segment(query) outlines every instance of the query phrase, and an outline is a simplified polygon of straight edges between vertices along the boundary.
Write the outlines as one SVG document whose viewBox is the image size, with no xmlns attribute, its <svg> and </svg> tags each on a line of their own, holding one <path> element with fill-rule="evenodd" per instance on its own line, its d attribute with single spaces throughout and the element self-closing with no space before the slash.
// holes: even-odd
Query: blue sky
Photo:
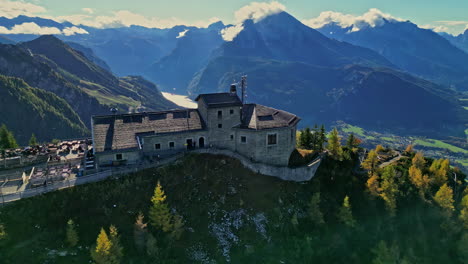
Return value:
<svg viewBox="0 0 468 264">
<path fill-rule="evenodd" d="M 160 22 L 162 26 L 169 21 L 173 23 L 182 22 L 188 24 L 201 25 L 205 22 L 218 18 L 228 23 L 235 23 L 234 13 L 242 7 L 252 2 L 248 0 L 136 0 L 129 1 L 123 0 L 82 0 L 78 1 L 62 0 L 37 0 L 21 1 L 0 0 L 0 15 L 8 11 L 8 5 L 31 4 L 23 11 L 28 12 L 28 8 L 36 11 L 33 15 L 80 21 L 80 19 L 95 20 L 98 16 L 102 20 L 108 20 L 115 16 L 115 12 L 119 12 L 119 19 L 137 21 L 142 18 L 156 25 Z M 279 3 L 285 6 L 287 11 L 302 21 L 319 16 L 322 11 L 332 11 L 359 16 L 366 12 L 371 8 L 376 8 L 383 12 L 405 20 L 410 20 L 415 23 L 427 27 L 438 27 L 438 29 L 455 33 L 461 32 L 468 24 L 468 1 L 461 0 L 329 0 L 278 0 Z M 18 12 L 17 8 L 10 12 Z"/>
</svg>

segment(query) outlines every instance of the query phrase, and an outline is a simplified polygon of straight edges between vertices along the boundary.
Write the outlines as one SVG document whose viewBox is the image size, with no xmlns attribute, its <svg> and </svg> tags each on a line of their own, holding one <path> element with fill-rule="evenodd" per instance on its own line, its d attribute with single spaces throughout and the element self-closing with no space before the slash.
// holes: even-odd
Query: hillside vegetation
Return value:
<svg viewBox="0 0 468 264">
<path fill-rule="evenodd" d="M 4 231 L 3 240 L 0 236 L 0 257 L 4 263 L 88 263 L 99 233 L 106 232 L 112 224 L 120 235 L 112 240 L 123 248 L 123 257 L 117 257 L 121 263 L 370 263 L 466 263 L 468 236 L 459 219 L 459 205 L 465 186 L 448 180 L 454 192 L 454 210 L 450 213 L 438 206 L 441 197 L 435 185 L 428 191 L 424 199 L 409 179 L 408 169 L 411 164 L 412 153 L 409 158 L 404 158 L 394 167 L 376 173 L 381 176 L 382 194 L 388 193 L 389 180 L 398 192 L 391 191 L 396 202 L 395 209 L 389 209 L 386 200 L 373 196 L 366 186 L 368 179 L 367 173 L 358 174 L 354 160 L 337 161 L 328 157 L 322 164 L 313 180 L 305 183 L 285 182 L 275 178 L 256 174 L 246 169 L 236 160 L 222 156 L 190 155 L 174 165 L 163 168 L 146 170 L 118 179 L 73 188 L 19 201 L 0 209 L 0 223 Z M 174 221 L 161 229 L 151 220 L 156 206 L 161 214 Z M 163 188 L 154 190 L 158 181 Z M 463 175 L 459 173 L 458 180 L 463 180 Z M 74 225 L 67 224 L 71 218 Z M 145 218 L 138 217 L 140 211 Z M 426 160 L 428 166 L 432 161 Z"/>
<path fill-rule="evenodd" d="M 67 102 L 54 94 L 53 93 L 31 87 L 22 80 L 18 78 L 8 77 L 0 75 L 0 113 L 0 124 L 4 124 L 15 132 L 15 137 L 21 145 L 25 145 L 33 133 L 42 141 L 47 141 L 57 137 L 66 138 L 71 138 L 82 137 L 90 133 L 78 115 L 73 110 Z"/>
</svg>

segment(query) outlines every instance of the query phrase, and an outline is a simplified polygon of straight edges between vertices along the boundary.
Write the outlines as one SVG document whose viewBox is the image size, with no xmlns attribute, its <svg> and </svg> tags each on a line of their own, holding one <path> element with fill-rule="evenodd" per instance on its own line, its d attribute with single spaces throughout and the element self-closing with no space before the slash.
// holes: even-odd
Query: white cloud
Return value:
<svg viewBox="0 0 468 264">
<path fill-rule="evenodd" d="M 233 40 L 244 28 L 242 23 L 241 23 L 234 26 L 227 27 L 223 29 L 222 28 L 221 34 L 222 38 L 226 41 L 233 41 Z"/>
<path fill-rule="evenodd" d="M 82 11 L 86 12 L 84 13 L 93 14 L 94 12 L 95 11 L 91 8 L 82 8 Z"/>
<path fill-rule="evenodd" d="M 424 25 L 418 25 L 419 28 L 434 30 L 432 31 L 437 32 L 448 32 L 449 30 L 450 29 L 446 26 L 441 25 L 437 26 L 429 25 L 431 24 L 428 24 Z"/>
<path fill-rule="evenodd" d="M 9 29 L 5 27 L 0 27 L 0 34 L 23 34 L 46 35 L 58 35 L 63 34 L 67 36 L 77 34 L 89 34 L 86 30 L 76 27 L 68 27 L 63 29 L 63 31 L 55 27 L 42 27 L 32 22 L 28 22 L 30 23 L 25 23 L 16 25 Z"/>
<path fill-rule="evenodd" d="M 235 19 L 236 23 L 241 23 L 247 19 L 251 19 L 257 22 L 270 15 L 276 14 L 286 10 L 286 7 L 280 3 L 276 1 L 270 2 L 253 2 L 241 8 L 235 12 Z"/>
<path fill-rule="evenodd" d="M 62 30 L 62 33 L 67 36 L 78 34 L 90 34 L 87 31 L 81 28 L 74 26 L 72 27 L 67 27 Z"/>
<path fill-rule="evenodd" d="M 38 14 L 46 12 L 46 8 L 31 3 L 21 2 L 23 1 L 18 1 L 0 0 L 0 16 L 6 17 L 8 18 L 12 18 L 16 17 L 20 15 L 32 16 L 36 16 Z"/>
<path fill-rule="evenodd" d="M 212 23 L 219 21 L 221 20 L 217 17 L 213 17 L 207 20 L 196 21 L 191 23 L 175 17 L 165 18 L 147 17 L 127 10 L 113 11 L 111 15 L 103 16 L 94 16 L 87 14 L 78 14 L 67 16 L 54 17 L 57 21 L 62 22 L 67 21 L 77 25 L 82 25 L 99 28 L 126 27 L 134 25 L 152 28 L 171 28 L 178 25 L 183 25 L 199 27 L 206 27 Z"/>
<path fill-rule="evenodd" d="M 184 30 L 180 32 L 179 31 L 179 35 L 175 38 L 181 38 L 185 36 L 185 34 L 190 30 L 187 29 L 185 30 Z"/>
<path fill-rule="evenodd" d="M 403 21 L 403 19 L 398 18 L 386 13 L 384 13 L 378 9 L 372 7 L 369 11 L 360 16 L 356 16 L 349 14 L 344 14 L 339 12 L 329 11 L 322 12 L 318 17 L 307 20 L 301 21 L 305 24 L 313 28 L 319 28 L 331 22 L 334 22 L 344 28 L 347 27 L 353 27 L 352 31 L 358 31 L 363 28 L 368 27 L 374 27 L 383 25 L 385 22 L 385 20 L 390 21 Z"/>
</svg>

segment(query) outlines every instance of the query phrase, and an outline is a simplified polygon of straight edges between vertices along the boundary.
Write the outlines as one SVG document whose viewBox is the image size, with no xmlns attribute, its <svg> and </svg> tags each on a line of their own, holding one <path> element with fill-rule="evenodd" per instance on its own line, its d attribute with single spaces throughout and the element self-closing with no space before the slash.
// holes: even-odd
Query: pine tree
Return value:
<svg viewBox="0 0 468 264">
<path fill-rule="evenodd" d="M 34 133 L 31 135 L 31 137 L 29 141 L 29 146 L 34 146 L 38 145 L 36 137 Z"/>
<path fill-rule="evenodd" d="M 413 158 L 412 161 L 412 165 L 421 170 L 423 170 L 426 162 L 422 152 L 417 152 Z"/>
<path fill-rule="evenodd" d="M 111 259 L 111 263 L 113 264 L 117 264 L 121 263 L 121 260 L 123 256 L 123 249 L 120 243 L 120 236 L 119 236 L 117 228 L 113 225 L 111 225 L 109 229 L 110 238 L 111 246 L 109 251 L 110 253 Z"/>
<path fill-rule="evenodd" d="M 445 183 L 446 184 L 442 185 L 435 195 L 434 197 L 434 201 L 439 205 L 448 216 L 451 216 L 452 212 L 456 209 L 454 207 L 453 190 Z"/>
<path fill-rule="evenodd" d="M 374 173 L 377 168 L 378 161 L 378 157 L 376 151 L 374 150 L 370 150 L 365 160 L 362 162 L 361 167 L 369 171 L 369 175 L 370 174 Z"/>
<path fill-rule="evenodd" d="M 144 223 L 144 215 L 140 212 L 137 217 L 134 226 L 134 241 L 136 246 L 138 250 L 143 250 L 145 246 L 147 233 L 147 223 Z"/>
<path fill-rule="evenodd" d="M 3 224 L 0 223 L 0 241 L 6 238 L 7 234 L 7 233 Z"/>
<path fill-rule="evenodd" d="M 317 124 L 315 124 L 313 129 L 312 132 L 311 142 L 312 148 L 314 151 L 318 151 L 319 150 L 319 146 L 320 136 L 319 134 L 320 132 Z"/>
<path fill-rule="evenodd" d="M 366 185 L 367 187 L 369 192 L 372 196 L 379 197 L 380 193 L 380 189 L 379 176 L 376 174 L 374 174 L 367 180 Z"/>
<path fill-rule="evenodd" d="M 468 194 L 466 194 L 462 199 L 461 203 L 460 204 L 460 213 L 459 218 L 462 223 L 463 223 L 464 227 L 464 228 L 468 230 Z"/>
<path fill-rule="evenodd" d="M 385 242 L 386 241 L 380 241 L 377 245 L 377 247 L 373 250 L 372 250 L 375 255 L 374 260 L 373 258 L 372 264 L 393 264 L 399 263 L 398 261 L 398 257 L 396 253 L 397 249 L 398 248 L 394 247 L 389 248 Z"/>
<path fill-rule="evenodd" d="M 346 146 L 349 150 L 353 150 L 354 148 L 358 147 L 360 143 L 358 138 L 355 137 L 354 133 L 351 133 L 348 137 L 346 144 Z"/>
<path fill-rule="evenodd" d="M 309 207 L 308 211 L 309 217 L 313 224 L 317 226 L 321 225 L 325 223 L 324 218 L 324 216 L 320 209 L 320 194 L 321 193 L 317 192 L 312 197 L 309 203 Z"/>
<path fill-rule="evenodd" d="M 389 211 L 392 216 L 395 215 L 396 209 L 397 207 L 396 200 L 398 192 L 398 186 L 395 180 L 396 173 L 394 167 L 392 166 L 387 166 L 384 170 L 382 174 L 381 190 L 380 195 L 381 197 L 384 201 Z"/>
<path fill-rule="evenodd" d="M 338 219 L 343 223 L 348 226 L 350 227 L 354 227 L 356 223 L 356 222 L 352 214 L 351 203 L 350 205 L 349 197 L 347 196 L 345 196 L 343 203 L 337 214 Z"/>
<path fill-rule="evenodd" d="M 151 225 L 156 228 L 160 229 L 165 232 L 169 232 L 172 228 L 171 223 L 172 218 L 167 204 L 165 202 L 166 196 L 159 182 L 158 182 L 156 187 L 154 193 L 153 197 L 151 199 L 152 205 L 149 212 L 149 217 Z"/>
<path fill-rule="evenodd" d="M 154 260 L 157 260 L 159 256 L 159 249 L 158 247 L 156 238 L 150 233 L 149 235 L 148 233 L 148 238 L 146 242 L 146 252 L 149 257 Z"/>
<path fill-rule="evenodd" d="M 170 234 L 170 238 L 173 240 L 179 240 L 183 233 L 184 229 L 184 225 L 183 220 L 181 216 L 176 214 L 177 215 L 173 216 L 172 230 Z"/>
<path fill-rule="evenodd" d="M 311 149 L 312 147 L 312 134 L 309 127 L 306 127 L 304 131 L 302 132 L 304 136 L 303 137 L 302 145 L 304 149 Z"/>
<path fill-rule="evenodd" d="M 111 242 L 107 234 L 103 228 L 101 228 L 101 230 L 97 238 L 96 242 L 96 246 L 91 252 L 91 256 L 93 260 L 97 264 L 112 264 L 113 262 L 110 251 L 112 246 Z"/>
<path fill-rule="evenodd" d="M 326 138 L 326 132 L 325 127 L 322 123 L 319 134 L 319 150 L 321 153 L 324 149 L 324 145 L 327 139 Z"/>
<path fill-rule="evenodd" d="M 342 157 L 343 151 L 341 146 L 340 139 L 338 132 L 338 131 L 335 127 L 330 134 L 329 136 L 328 143 L 328 149 L 332 157 L 338 160 L 340 160 Z"/>
<path fill-rule="evenodd" d="M 7 129 L 6 125 L 3 124 L 0 128 L 0 149 L 6 149 L 17 148 L 18 146 L 17 142 L 16 141 L 12 132 Z"/>
<path fill-rule="evenodd" d="M 79 240 L 77 231 L 76 230 L 74 223 L 72 219 L 69 219 L 67 223 L 66 236 L 66 240 L 69 246 L 71 247 L 75 247 L 78 243 Z"/>
</svg>

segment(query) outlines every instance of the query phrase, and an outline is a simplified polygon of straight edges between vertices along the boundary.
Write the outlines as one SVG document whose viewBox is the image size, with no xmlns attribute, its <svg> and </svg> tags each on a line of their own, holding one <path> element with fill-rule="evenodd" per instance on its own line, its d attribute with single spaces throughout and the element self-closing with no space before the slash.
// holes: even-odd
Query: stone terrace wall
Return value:
<svg viewBox="0 0 468 264">
<path fill-rule="evenodd" d="M 247 168 L 253 171 L 264 175 L 276 177 L 282 179 L 282 180 L 299 182 L 308 181 L 314 177 L 317 170 L 320 165 L 322 160 L 321 156 L 306 166 L 296 168 L 292 168 L 279 166 L 269 165 L 255 162 L 243 156 L 238 153 L 228 150 L 224 150 L 220 149 L 211 148 L 209 149 L 201 149 L 193 150 L 192 152 L 209 154 L 218 155 L 223 155 L 231 157 L 237 159 Z"/>
</svg>

